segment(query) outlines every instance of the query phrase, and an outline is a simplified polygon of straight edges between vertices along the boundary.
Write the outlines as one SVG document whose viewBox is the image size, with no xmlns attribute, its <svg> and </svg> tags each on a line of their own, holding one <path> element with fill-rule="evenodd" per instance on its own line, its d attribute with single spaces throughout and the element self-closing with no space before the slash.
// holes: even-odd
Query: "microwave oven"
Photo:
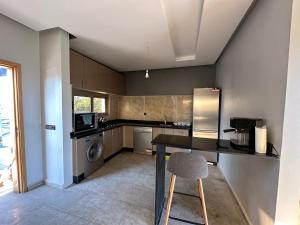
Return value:
<svg viewBox="0 0 300 225">
<path fill-rule="evenodd" d="M 96 118 L 95 113 L 78 113 L 74 114 L 73 120 L 74 122 L 74 127 L 73 127 L 75 132 L 79 132 L 89 130 L 96 129 Z"/>
</svg>

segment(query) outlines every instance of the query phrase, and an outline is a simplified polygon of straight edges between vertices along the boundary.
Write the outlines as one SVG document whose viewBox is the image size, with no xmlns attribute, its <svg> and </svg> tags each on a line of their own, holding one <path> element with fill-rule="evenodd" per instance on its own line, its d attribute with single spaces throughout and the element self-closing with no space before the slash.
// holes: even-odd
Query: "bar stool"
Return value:
<svg viewBox="0 0 300 225">
<path fill-rule="evenodd" d="M 166 217 L 164 225 L 168 224 L 171 207 L 174 189 L 176 179 L 177 175 L 179 177 L 193 179 L 197 179 L 198 185 L 199 196 L 202 208 L 203 216 L 206 225 L 208 225 L 208 220 L 204 195 L 202 180 L 208 176 L 208 167 L 206 159 L 200 154 L 194 153 L 187 153 L 180 152 L 176 153 L 173 153 L 170 158 L 168 164 L 167 169 L 172 175 L 169 190 L 167 206 L 166 213 Z"/>
</svg>

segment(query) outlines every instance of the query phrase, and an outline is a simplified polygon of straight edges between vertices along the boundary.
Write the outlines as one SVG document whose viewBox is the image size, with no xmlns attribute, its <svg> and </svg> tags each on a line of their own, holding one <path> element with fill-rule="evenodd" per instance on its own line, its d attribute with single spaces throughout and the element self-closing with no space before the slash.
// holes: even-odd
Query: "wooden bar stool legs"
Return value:
<svg viewBox="0 0 300 225">
<path fill-rule="evenodd" d="M 173 195 L 176 178 L 176 175 L 172 174 L 169 190 L 168 199 L 166 213 L 166 217 L 164 225 L 167 225 L 169 220 L 169 218 L 171 207 Z"/>
<path fill-rule="evenodd" d="M 203 214 L 202 216 L 205 222 L 205 225 L 208 225 L 208 221 L 205 201 L 203 187 L 202 183 L 202 179 L 208 177 L 208 167 L 206 159 L 200 154 L 194 154 L 188 153 L 178 152 L 172 154 L 170 158 L 168 163 L 167 170 L 172 174 L 167 205 L 165 222 L 164 225 L 167 225 L 169 220 L 172 201 L 176 177 L 180 177 L 188 179 L 197 180 L 198 184 L 199 196 L 201 200 L 200 201 Z M 177 220 L 183 222 L 194 224 L 199 224 L 192 221 L 184 220 L 179 218 L 171 217 L 172 219 Z"/>
<path fill-rule="evenodd" d="M 198 180 L 198 187 L 199 195 L 201 203 L 203 215 L 203 220 L 204 218 L 205 225 L 208 225 L 208 219 L 207 215 L 206 206 L 204 194 L 203 188 L 202 179 L 198 179 L 197 182 Z"/>
<path fill-rule="evenodd" d="M 176 179 L 176 175 L 172 174 L 169 190 L 167 206 L 166 211 L 166 216 L 164 225 L 167 225 L 169 220 L 170 213 L 172 202 L 173 195 L 175 184 Z M 206 225 L 208 225 L 208 219 L 207 215 L 205 199 L 204 194 L 203 188 L 202 179 L 198 179 L 198 187 L 200 202 L 202 209 L 202 214 L 205 224 Z"/>
</svg>

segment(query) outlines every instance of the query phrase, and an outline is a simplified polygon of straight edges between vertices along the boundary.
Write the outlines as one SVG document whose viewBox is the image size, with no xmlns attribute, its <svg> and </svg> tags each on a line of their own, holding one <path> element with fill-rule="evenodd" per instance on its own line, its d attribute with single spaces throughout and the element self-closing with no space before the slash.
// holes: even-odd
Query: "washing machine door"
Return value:
<svg viewBox="0 0 300 225">
<path fill-rule="evenodd" d="M 102 154 L 103 148 L 102 144 L 97 143 L 99 142 L 95 142 L 91 144 L 88 149 L 86 153 L 87 160 L 90 162 L 92 162 L 96 161 L 100 158 Z"/>
</svg>

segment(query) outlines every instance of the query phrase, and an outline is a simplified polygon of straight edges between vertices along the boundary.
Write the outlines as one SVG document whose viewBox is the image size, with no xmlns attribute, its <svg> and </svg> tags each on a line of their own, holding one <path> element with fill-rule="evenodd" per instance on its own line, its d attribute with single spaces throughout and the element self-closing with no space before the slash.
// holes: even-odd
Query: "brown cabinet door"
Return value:
<svg viewBox="0 0 300 225">
<path fill-rule="evenodd" d="M 98 91 L 110 93 L 114 94 L 125 95 L 126 81 L 124 75 L 121 74 L 107 67 L 72 50 L 70 50 L 70 70 L 71 78 L 70 76 L 71 84 L 76 88 L 82 88 L 93 91 Z"/>
<path fill-rule="evenodd" d="M 99 90 L 97 82 L 98 78 L 98 63 L 86 57 L 84 59 L 84 69 L 83 84 L 83 88 L 88 90 L 92 90 L 96 91 Z"/>
<path fill-rule="evenodd" d="M 170 153 L 179 152 L 189 152 L 192 150 L 188 149 L 177 148 L 171 147 L 166 147 L 166 152 Z M 172 133 L 175 135 L 182 136 L 188 136 L 188 130 L 182 129 L 173 129 Z M 169 129 L 165 129 L 165 131 L 167 130 L 171 130 Z M 171 132 L 166 131 L 169 133 Z"/>
<path fill-rule="evenodd" d="M 188 136 L 188 130 L 186 129 L 174 129 L 173 134 L 175 135 L 184 136 Z"/>
<path fill-rule="evenodd" d="M 112 131 L 110 130 L 106 131 L 104 131 L 103 134 L 103 145 L 104 155 L 104 159 L 108 158 L 112 153 Z"/>
<path fill-rule="evenodd" d="M 83 88 L 83 84 L 84 66 L 84 56 L 83 56 L 76 52 L 72 50 L 70 50 L 70 81 L 73 87 L 78 88 Z"/>
<path fill-rule="evenodd" d="M 119 127 L 118 130 L 119 134 L 118 141 L 118 151 L 122 149 L 123 147 L 123 127 Z"/>
<path fill-rule="evenodd" d="M 175 134 L 174 133 L 174 129 L 168 128 L 164 128 L 164 134 L 171 135 Z"/>
<path fill-rule="evenodd" d="M 133 133 L 134 127 L 132 126 L 123 126 L 123 147 L 128 148 L 134 148 L 133 139 Z"/>
<path fill-rule="evenodd" d="M 119 130 L 118 128 L 114 128 L 113 130 L 112 128 L 112 154 L 116 153 L 119 149 L 120 144 L 119 143 L 120 139 L 119 138 Z"/>
<path fill-rule="evenodd" d="M 160 134 L 164 134 L 164 129 L 162 128 L 154 128 L 156 127 L 152 128 L 152 139 L 153 139 L 159 135 Z M 153 145 L 152 147 L 153 151 L 156 151 L 156 145 Z"/>
<path fill-rule="evenodd" d="M 111 91 L 112 89 L 112 80 L 110 78 L 110 69 L 101 64 L 98 64 L 98 76 L 96 81 L 98 88 L 98 90 L 103 92 L 112 93 Z"/>
<path fill-rule="evenodd" d="M 122 95 L 125 95 L 125 79 L 124 75 L 118 73 L 114 71 L 111 71 L 111 75 L 110 73 L 111 78 L 110 79 L 113 85 L 112 86 L 111 93 Z"/>
<path fill-rule="evenodd" d="M 99 90 L 102 91 L 114 94 L 125 95 L 125 77 L 121 74 L 117 72 L 116 72 L 109 68 L 103 65 L 99 64 L 98 65 L 98 75 L 99 75 L 97 83 L 98 83 Z"/>
</svg>

